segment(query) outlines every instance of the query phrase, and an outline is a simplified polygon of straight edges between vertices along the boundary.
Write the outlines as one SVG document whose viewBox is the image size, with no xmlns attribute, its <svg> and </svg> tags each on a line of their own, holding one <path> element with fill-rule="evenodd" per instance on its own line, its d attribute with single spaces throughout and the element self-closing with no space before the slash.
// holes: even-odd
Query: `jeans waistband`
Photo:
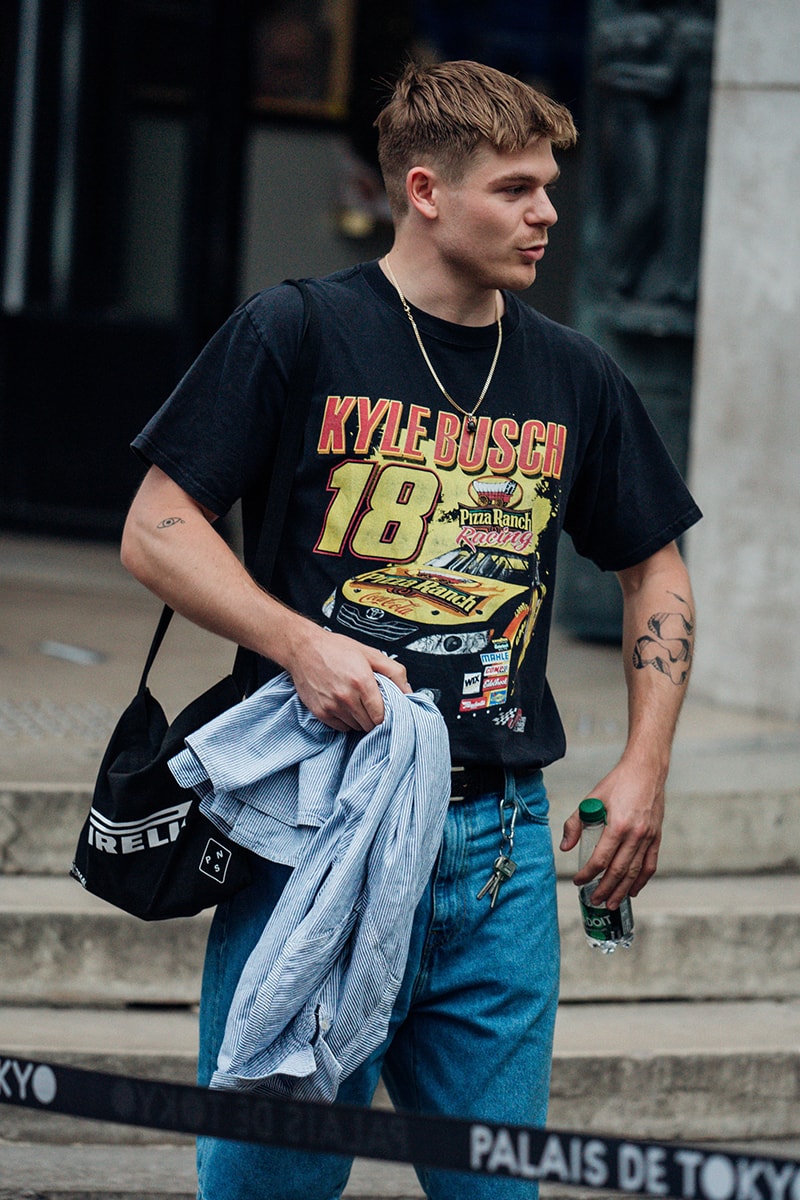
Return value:
<svg viewBox="0 0 800 1200">
<path fill-rule="evenodd" d="M 502 795 L 505 791 L 505 769 L 499 765 L 473 764 L 454 764 L 451 769 L 451 803 L 469 800 L 490 792 L 497 792 Z"/>
</svg>

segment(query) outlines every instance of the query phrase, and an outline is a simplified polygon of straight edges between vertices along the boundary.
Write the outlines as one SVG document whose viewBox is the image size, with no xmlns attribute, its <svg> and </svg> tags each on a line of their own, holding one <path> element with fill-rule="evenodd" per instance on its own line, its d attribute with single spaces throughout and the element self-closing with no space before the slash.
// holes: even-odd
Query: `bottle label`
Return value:
<svg viewBox="0 0 800 1200">
<path fill-rule="evenodd" d="M 628 899 L 623 900 L 618 910 L 610 911 L 605 906 L 599 907 L 594 906 L 589 903 L 600 880 L 595 880 L 579 890 L 580 902 L 585 934 L 596 941 L 618 941 L 628 936 L 633 930 L 632 908 Z"/>
</svg>

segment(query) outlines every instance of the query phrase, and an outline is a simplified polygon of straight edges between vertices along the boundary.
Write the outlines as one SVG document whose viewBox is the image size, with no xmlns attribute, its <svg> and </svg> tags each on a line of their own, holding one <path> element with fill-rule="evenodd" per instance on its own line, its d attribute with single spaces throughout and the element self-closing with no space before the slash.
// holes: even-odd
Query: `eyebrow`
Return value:
<svg viewBox="0 0 800 1200">
<path fill-rule="evenodd" d="M 507 175 L 501 175 L 494 182 L 500 185 L 506 185 L 518 183 L 530 183 L 547 187 L 553 185 L 559 178 L 561 174 L 561 170 L 558 166 L 554 173 L 547 179 L 543 183 L 541 177 L 524 172 L 513 172 Z"/>
</svg>

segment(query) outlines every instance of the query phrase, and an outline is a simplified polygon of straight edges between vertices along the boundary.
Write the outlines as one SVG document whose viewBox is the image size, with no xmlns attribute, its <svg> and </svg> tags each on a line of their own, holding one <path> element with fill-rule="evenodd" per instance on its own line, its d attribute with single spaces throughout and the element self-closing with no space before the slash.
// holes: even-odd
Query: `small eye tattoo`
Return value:
<svg viewBox="0 0 800 1200">
<path fill-rule="evenodd" d="M 165 529 L 174 525 L 186 523 L 181 517 L 168 517 L 163 520 L 157 525 L 156 529 Z"/>
</svg>

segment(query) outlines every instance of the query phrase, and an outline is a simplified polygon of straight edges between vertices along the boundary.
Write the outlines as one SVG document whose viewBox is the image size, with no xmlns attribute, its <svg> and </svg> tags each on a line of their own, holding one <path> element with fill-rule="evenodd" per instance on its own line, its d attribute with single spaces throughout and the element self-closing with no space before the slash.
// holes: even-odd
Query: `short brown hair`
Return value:
<svg viewBox="0 0 800 1200">
<path fill-rule="evenodd" d="M 395 217 L 407 211 L 405 180 L 408 169 L 416 163 L 435 165 L 450 183 L 459 182 L 470 156 L 483 143 L 503 153 L 523 149 L 533 138 L 547 138 L 557 149 L 573 146 L 578 136 L 571 114 L 566 108 L 524 82 L 488 66 L 465 60 L 423 65 L 409 63 L 398 80 L 391 97 L 375 121 L 378 132 L 378 155 L 390 204 Z"/>
</svg>

